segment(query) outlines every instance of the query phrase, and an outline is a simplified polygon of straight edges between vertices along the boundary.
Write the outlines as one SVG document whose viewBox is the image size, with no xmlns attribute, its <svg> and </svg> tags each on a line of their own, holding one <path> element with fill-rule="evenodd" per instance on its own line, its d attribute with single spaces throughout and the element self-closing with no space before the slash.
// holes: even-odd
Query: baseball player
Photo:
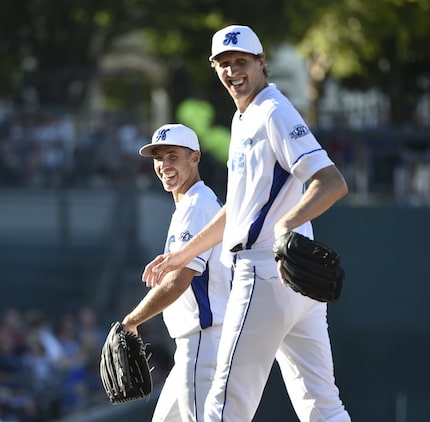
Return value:
<svg viewBox="0 0 430 422">
<path fill-rule="evenodd" d="M 153 421 L 203 421 L 204 403 L 215 371 L 216 357 L 226 305 L 231 286 L 231 270 L 220 262 L 221 245 L 215 245 L 192 259 L 182 268 L 172 272 L 155 288 L 150 290 L 134 310 L 124 317 L 122 324 L 125 330 L 137 333 L 137 326 L 163 311 L 163 317 L 170 336 L 175 339 L 176 347 L 174 358 L 174 365 L 164 384 L 153 415 Z M 175 251 L 190 241 L 214 216 L 222 206 L 213 191 L 200 179 L 199 172 L 200 150 L 197 135 L 189 128 L 180 124 L 167 124 L 155 131 L 151 143 L 140 148 L 140 155 L 147 157 L 153 157 L 154 169 L 165 190 L 172 193 L 176 208 L 172 216 L 164 252 Z"/>
<path fill-rule="evenodd" d="M 311 220 L 322 214 L 347 193 L 347 186 L 342 175 L 315 138 L 298 112 L 286 97 L 272 84 L 268 82 L 265 57 L 260 40 L 250 27 L 233 25 L 216 32 L 212 39 L 212 53 L 209 59 L 220 81 L 232 98 L 237 108 L 232 121 L 228 163 L 228 180 L 226 204 L 209 225 L 181 250 L 158 257 L 147 265 L 142 276 L 149 286 L 157 285 L 169 271 L 179 268 L 204 250 L 222 242 L 222 261 L 235 266 L 231 295 L 226 311 L 215 377 L 205 405 L 205 421 L 245 422 L 251 421 L 257 409 L 274 360 L 278 362 L 285 385 L 297 415 L 301 421 L 350 422 L 350 417 L 339 397 L 339 392 L 335 383 L 331 349 L 326 318 L 327 305 L 296 292 L 282 282 L 281 265 L 275 262 L 272 247 L 276 239 L 288 231 L 294 230 L 313 239 Z"/>
</svg>

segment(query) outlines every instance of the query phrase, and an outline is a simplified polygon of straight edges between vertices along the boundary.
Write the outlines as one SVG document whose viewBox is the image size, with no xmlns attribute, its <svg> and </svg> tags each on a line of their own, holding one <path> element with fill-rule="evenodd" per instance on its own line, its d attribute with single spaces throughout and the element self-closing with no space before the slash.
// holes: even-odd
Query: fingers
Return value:
<svg viewBox="0 0 430 422">
<path fill-rule="evenodd" d="M 147 279 L 142 281 L 145 283 L 146 283 L 147 287 L 153 288 L 154 287 L 158 286 L 162 281 L 166 273 L 162 271 L 158 272 L 154 272 L 146 278 Z"/>
<path fill-rule="evenodd" d="M 124 331 L 130 332 L 136 335 L 138 335 L 137 325 L 132 325 L 124 323 L 122 323 L 122 324 Z"/>
<path fill-rule="evenodd" d="M 133 320 L 132 316 L 133 318 L 132 312 L 124 317 L 121 323 L 122 329 L 125 331 L 132 332 L 130 333 L 136 334 L 138 333 L 136 324 L 132 322 Z"/>
<path fill-rule="evenodd" d="M 154 260 L 147 264 L 142 275 L 142 282 L 146 283 L 147 287 L 154 287 L 161 283 L 162 280 L 167 272 L 163 271 L 163 266 L 166 260 L 167 260 L 166 255 L 158 255 Z"/>
<path fill-rule="evenodd" d="M 188 263 L 184 259 L 183 255 L 180 251 L 176 251 L 166 254 L 157 256 L 153 261 L 146 265 L 145 269 L 142 275 L 142 282 L 146 283 L 147 287 L 154 287 L 160 284 L 164 278 L 166 274 L 170 272 L 184 267 Z"/>
<path fill-rule="evenodd" d="M 282 261 L 281 259 L 277 261 L 277 270 L 280 281 L 285 284 L 286 282 L 285 277 L 284 279 L 284 274 L 282 266 Z"/>
</svg>

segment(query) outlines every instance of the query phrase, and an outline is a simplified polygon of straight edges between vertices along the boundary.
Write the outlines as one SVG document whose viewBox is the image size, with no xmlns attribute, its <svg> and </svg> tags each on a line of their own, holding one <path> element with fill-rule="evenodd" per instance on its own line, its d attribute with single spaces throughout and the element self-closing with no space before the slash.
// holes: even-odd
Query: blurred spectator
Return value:
<svg viewBox="0 0 430 422">
<path fill-rule="evenodd" d="M 38 310 L 30 310 L 26 316 L 26 325 L 29 338 L 30 337 L 39 339 L 40 343 L 42 344 L 47 355 L 53 364 L 57 364 L 63 356 L 63 351 L 60 342 L 55 336 L 49 323 L 44 313 Z"/>
<path fill-rule="evenodd" d="M 85 362 L 81 346 L 78 339 L 78 334 L 76 321 L 74 316 L 70 314 L 66 314 L 59 319 L 55 332 L 56 336 L 59 341 L 63 351 L 62 356 L 59 362 L 59 368 L 61 372 L 61 381 L 60 385 L 61 389 L 61 396 L 60 407 L 62 413 L 70 413 L 84 406 L 85 400 L 85 383 L 86 373 Z"/>
<path fill-rule="evenodd" d="M 37 405 L 34 398 L 28 393 L 23 385 L 17 382 L 8 389 L 4 389 L 0 387 L 0 417 L 2 417 L 1 422 L 40 422 L 41 420 L 39 416 Z"/>
<path fill-rule="evenodd" d="M 19 186 L 23 184 L 23 162 L 22 155 L 19 150 L 17 140 L 11 136 L 8 136 L 3 138 L 0 144 L 0 181 L 2 178 L 2 184 L 9 186 Z"/>
<path fill-rule="evenodd" d="M 59 387 L 59 373 L 58 369 L 46 350 L 37 333 L 31 333 L 27 338 L 26 345 L 27 347 L 22 359 L 22 364 L 25 375 L 26 385 L 29 391 L 37 404 L 42 421 L 54 416 L 58 415 Z"/>
<path fill-rule="evenodd" d="M 89 136 L 92 153 L 92 161 L 91 165 L 94 172 L 92 183 L 103 186 L 117 186 L 121 175 L 121 152 L 117 124 L 109 118 L 105 118 L 101 123 Z"/>
<path fill-rule="evenodd" d="M 107 333 L 98 323 L 97 316 L 93 309 L 86 307 L 79 309 L 76 315 L 65 315 L 60 321 L 57 333 L 58 338 L 65 349 L 66 355 L 68 360 L 65 366 L 63 363 L 63 372 L 62 376 L 63 390 L 61 408 L 63 413 L 71 413 L 95 404 L 106 402 L 106 395 L 102 386 L 99 373 L 100 353 L 103 344 Z"/>
<path fill-rule="evenodd" d="M 5 331 L 0 334 L 0 415 L 4 421 L 19 422 L 28 422 L 37 421 L 38 413 L 35 399 L 27 388 L 24 368 L 22 364 L 21 356 L 16 350 L 13 337 L 9 337 Z"/>
<path fill-rule="evenodd" d="M 14 353 L 19 354 L 23 351 L 25 339 L 24 330 L 24 324 L 22 316 L 16 309 L 10 308 L 5 311 L 2 319 L 0 323 L 0 336 L 3 338 L 7 338 L 11 342 Z"/>
<path fill-rule="evenodd" d="M 99 358 L 101 349 L 105 340 L 108 331 L 101 328 L 98 322 L 97 316 L 93 309 L 88 307 L 84 307 L 79 310 L 78 316 L 79 326 L 78 338 L 82 349 L 82 353 L 85 359 L 91 360 L 94 357 Z"/>
<path fill-rule="evenodd" d="M 16 352 L 14 343 L 12 338 L 5 333 L 0 333 L 0 381 L 2 386 L 12 387 L 17 384 L 15 383 L 22 380 L 22 369 L 20 355 Z"/>
</svg>

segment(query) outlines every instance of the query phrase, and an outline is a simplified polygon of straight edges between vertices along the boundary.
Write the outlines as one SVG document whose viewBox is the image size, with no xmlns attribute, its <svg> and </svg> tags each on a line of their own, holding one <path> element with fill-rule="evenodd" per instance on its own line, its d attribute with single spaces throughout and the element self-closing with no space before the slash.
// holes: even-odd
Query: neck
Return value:
<svg viewBox="0 0 430 422">
<path fill-rule="evenodd" d="M 175 191 L 172 191 L 173 198 L 175 203 L 179 202 L 184 196 L 192 186 L 201 180 L 199 175 L 196 175 L 194 178 L 190 179 L 189 183 L 185 185 L 184 185 L 179 189 Z"/>
<path fill-rule="evenodd" d="M 237 108 L 242 115 L 246 110 L 248 106 L 252 103 L 257 95 L 264 89 L 268 86 L 268 85 L 267 81 L 263 81 L 265 82 L 257 89 L 253 92 L 253 94 L 248 97 L 234 99 Z"/>
</svg>

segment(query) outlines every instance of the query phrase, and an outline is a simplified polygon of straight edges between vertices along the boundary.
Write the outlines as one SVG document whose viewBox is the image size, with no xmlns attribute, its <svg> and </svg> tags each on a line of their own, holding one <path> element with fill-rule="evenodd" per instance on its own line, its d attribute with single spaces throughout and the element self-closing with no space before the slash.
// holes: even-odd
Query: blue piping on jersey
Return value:
<svg viewBox="0 0 430 422">
<path fill-rule="evenodd" d="M 209 294 L 209 265 L 207 264 L 205 271 L 199 276 L 194 276 L 192 281 L 191 286 L 194 293 L 199 310 L 199 315 L 200 325 L 202 329 L 212 326 L 213 320 L 213 315 L 210 307 Z"/>
<path fill-rule="evenodd" d="M 197 387 L 196 383 L 197 373 L 197 365 L 199 357 L 199 354 L 201 342 L 201 338 L 202 334 L 200 330 L 199 332 L 199 336 L 197 349 L 196 354 L 196 358 L 194 366 L 194 374 L 193 378 L 194 390 L 194 405 L 196 422 L 198 422 L 198 418 L 197 399 Z"/>
<path fill-rule="evenodd" d="M 206 262 L 207 261 L 199 256 L 197 256 L 196 259 L 197 259 L 203 263 L 204 265 Z"/>
<path fill-rule="evenodd" d="M 246 249 L 250 249 L 253 244 L 254 244 L 260 233 L 266 217 L 272 205 L 284 184 L 285 184 L 290 175 L 287 171 L 282 168 L 278 162 L 276 162 L 274 167 L 273 174 L 273 182 L 271 187 L 270 192 L 269 198 L 267 202 L 262 208 L 259 213 L 256 219 L 251 225 L 249 231 L 248 240 L 246 244 Z"/>
<path fill-rule="evenodd" d="M 237 347 L 238 342 L 244 327 L 252 300 L 255 288 L 256 280 L 256 274 L 255 267 L 253 267 L 253 280 L 250 292 L 249 293 L 246 310 L 242 316 L 242 320 L 240 326 L 240 328 L 235 339 L 234 345 L 233 345 L 229 359 L 229 363 L 228 367 L 230 368 L 228 372 L 227 377 L 225 381 L 224 394 L 224 399 L 221 414 L 221 421 L 223 421 L 224 415 L 224 410 L 226 406 L 227 396 L 228 383 L 231 372 L 231 370 L 233 363 L 234 357 Z"/>
<path fill-rule="evenodd" d="M 324 148 L 320 148 L 304 153 L 297 158 L 294 162 L 291 167 L 293 167 L 303 156 L 311 154 L 318 151 L 322 150 Z"/>
</svg>

